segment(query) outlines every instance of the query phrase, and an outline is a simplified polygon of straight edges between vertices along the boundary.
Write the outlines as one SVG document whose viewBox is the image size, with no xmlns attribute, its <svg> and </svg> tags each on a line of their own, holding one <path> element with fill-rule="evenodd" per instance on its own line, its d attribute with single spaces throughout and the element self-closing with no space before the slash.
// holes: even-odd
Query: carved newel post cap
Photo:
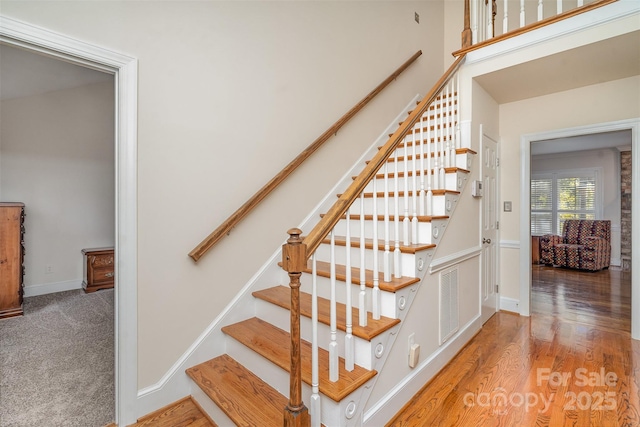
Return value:
<svg viewBox="0 0 640 427">
<path fill-rule="evenodd" d="M 298 228 L 292 228 L 287 231 L 287 232 L 290 236 L 290 238 L 286 241 L 289 243 L 300 243 L 302 240 L 300 236 L 301 236 L 302 232 L 303 231 Z"/>
</svg>

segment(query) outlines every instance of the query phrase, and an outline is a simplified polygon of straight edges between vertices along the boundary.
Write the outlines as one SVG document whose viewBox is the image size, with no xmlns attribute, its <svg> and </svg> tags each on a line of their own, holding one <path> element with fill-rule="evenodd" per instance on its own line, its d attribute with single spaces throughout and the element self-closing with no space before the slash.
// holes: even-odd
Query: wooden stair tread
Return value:
<svg viewBox="0 0 640 427">
<path fill-rule="evenodd" d="M 202 411 L 190 396 L 189 396 L 151 413 L 139 419 L 137 423 L 131 425 L 128 427 L 218 427 Z"/>
<path fill-rule="evenodd" d="M 392 275 L 390 282 L 383 282 L 384 275 L 381 271 L 379 274 L 379 289 L 388 292 L 395 292 L 420 281 L 420 279 L 407 277 L 396 278 Z M 326 277 L 330 277 L 330 264 L 327 262 L 317 261 L 317 272 L 318 276 Z M 346 267 L 343 265 L 336 265 L 336 279 L 344 282 L 346 279 Z M 360 268 L 356 267 L 351 267 L 352 279 L 352 283 L 358 285 L 360 284 Z M 365 273 L 366 287 L 373 288 L 373 270 L 366 270 Z M 304 272 L 307 273 L 311 273 L 311 262 L 309 262 Z"/>
<path fill-rule="evenodd" d="M 383 317 L 378 320 L 373 319 L 371 313 L 367 313 L 367 326 L 363 327 L 358 325 L 359 311 L 355 306 L 352 310 L 352 317 L 353 321 L 352 330 L 353 335 L 369 341 L 387 330 L 400 323 L 400 319 L 394 319 Z M 280 285 L 274 287 L 253 292 L 253 296 L 276 305 L 285 309 L 290 310 L 290 299 L 291 293 L 290 288 Z M 318 321 L 330 326 L 330 301 L 324 298 L 318 297 Z M 312 297 L 310 293 L 300 292 L 300 305 L 301 315 L 310 318 L 312 314 Z M 341 303 L 337 303 L 336 320 L 338 329 L 346 332 L 346 305 Z"/>
<path fill-rule="evenodd" d="M 457 148 L 456 150 L 456 154 L 465 154 L 469 153 L 474 155 L 478 153 L 470 149 L 466 148 Z M 405 156 L 401 156 L 395 157 L 392 156 L 387 159 L 388 162 L 392 162 L 396 161 L 396 159 L 401 162 L 404 161 Z M 408 161 L 410 161 L 413 159 L 413 155 L 410 155 L 406 156 Z M 418 153 L 416 153 L 416 159 L 419 159 L 423 157 Z M 364 163 L 368 164 L 371 160 L 368 160 Z M 466 171 L 465 169 L 461 169 L 461 171 Z M 434 157 L 433 152 L 431 157 Z M 425 159 L 428 156 L 424 155 Z M 383 147 L 378 147 L 379 149 Z"/>
<path fill-rule="evenodd" d="M 284 370 L 290 372 L 290 334 L 260 319 L 254 317 L 222 328 L 223 332 L 253 350 Z M 344 370 L 344 360 L 340 357 L 339 366 L 339 379 L 335 382 L 329 382 L 329 360 L 328 351 L 319 348 L 319 387 L 321 393 L 338 402 L 360 387 L 377 374 L 375 370 L 370 371 L 357 365 L 352 372 Z M 307 384 L 311 385 L 311 343 L 301 340 L 302 380 Z"/>
<path fill-rule="evenodd" d="M 283 419 L 284 409 L 289 400 L 266 383 L 253 373 L 228 355 L 225 354 L 188 369 L 187 373 L 237 426 L 283 426 Z"/>
<path fill-rule="evenodd" d="M 431 222 L 434 220 L 443 219 L 447 219 L 450 217 L 445 215 L 429 216 L 421 216 L 416 216 L 418 222 Z M 360 214 L 351 214 L 348 219 L 355 220 L 360 220 Z M 366 214 L 363 219 L 366 221 L 373 221 L 373 215 Z M 377 217 L 378 221 L 384 221 L 384 215 L 378 215 Z M 395 215 L 389 215 L 389 221 L 395 221 Z M 405 217 L 404 215 L 398 216 L 399 221 L 403 221 Z M 346 215 L 342 215 L 340 219 L 346 219 Z M 411 220 L 413 216 L 408 216 L 409 220 Z M 321 213 L 321 217 L 325 216 Z"/>
<path fill-rule="evenodd" d="M 414 254 L 419 251 L 435 248 L 436 244 L 417 244 L 403 245 L 402 242 L 399 246 L 401 253 Z M 335 236 L 334 239 L 336 246 L 346 246 L 346 237 L 342 236 Z M 360 247 L 360 237 L 351 237 L 351 247 L 356 248 Z M 373 249 L 373 239 L 365 238 L 365 249 Z M 384 250 L 384 240 L 379 239 L 378 246 L 380 250 Z M 395 243 L 390 241 L 390 251 L 395 251 Z M 330 244 L 330 239 L 326 238 L 323 242 L 325 244 Z"/>
</svg>

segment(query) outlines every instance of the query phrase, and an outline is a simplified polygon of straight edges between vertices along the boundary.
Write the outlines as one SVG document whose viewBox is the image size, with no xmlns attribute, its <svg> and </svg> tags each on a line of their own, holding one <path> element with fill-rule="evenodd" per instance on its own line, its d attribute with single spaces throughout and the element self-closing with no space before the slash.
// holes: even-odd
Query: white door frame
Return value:
<svg viewBox="0 0 640 427">
<path fill-rule="evenodd" d="M 91 68 L 114 75 L 115 95 L 115 235 L 116 280 L 115 293 L 115 420 L 118 425 L 128 425 L 136 422 L 137 380 L 137 76 L 137 59 L 93 45 L 19 21 L 0 15 L 0 41 L 7 44 L 46 54 L 74 64 Z"/>
<path fill-rule="evenodd" d="M 640 172 L 640 118 L 631 119 L 537 133 L 533 134 L 526 134 L 521 136 L 521 174 L 520 203 L 521 209 L 520 226 L 520 315 L 530 316 L 531 282 L 532 277 L 530 233 L 530 171 L 531 143 L 544 140 L 597 133 L 625 130 L 632 130 L 632 181 L 635 183 L 639 182 Z M 632 227 L 632 253 L 636 255 L 631 259 L 631 335 L 633 339 L 640 340 L 640 255 L 640 226 Z M 640 185 L 632 185 L 632 224 L 640 224 Z"/>
</svg>

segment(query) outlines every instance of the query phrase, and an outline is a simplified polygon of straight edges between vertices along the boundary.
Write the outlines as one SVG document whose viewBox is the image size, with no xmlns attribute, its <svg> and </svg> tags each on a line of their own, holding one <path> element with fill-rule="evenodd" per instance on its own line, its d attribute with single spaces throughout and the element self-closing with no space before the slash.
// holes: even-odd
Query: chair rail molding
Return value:
<svg viewBox="0 0 640 427">
<path fill-rule="evenodd" d="M 116 348 L 115 365 L 115 389 L 116 407 L 115 420 L 118 425 L 129 425 L 137 421 L 137 288 L 137 115 L 138 63 L 136 58 L 95 45 L 55 32 L 4 16 L 0 16 L 0 42 L 41 53 L 78 65 L 113 74 L 116 95 L 115 128 L 116 211 L 115 226 L 115 241 L 117 270 L 115 296 L 116 311 L 115 326 L 115 344 Z"/>
</svg>

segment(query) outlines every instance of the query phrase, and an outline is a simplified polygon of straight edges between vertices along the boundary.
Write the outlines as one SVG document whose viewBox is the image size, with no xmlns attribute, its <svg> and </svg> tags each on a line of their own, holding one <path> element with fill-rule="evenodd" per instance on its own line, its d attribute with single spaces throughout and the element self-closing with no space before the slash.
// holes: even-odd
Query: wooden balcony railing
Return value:
<svg viewBox="0 0 640 427">
<path fill-rule="evenodd" d="M 598 8 L 619 0 L 595 0 L 586 4 L 584 0 L 574 0 L 570 1 L 564 0 L 538 0 L 534 2 L 522 0 L 465 0 L 464 17 L 464 29 L 462 33 L 462 48 L 452 54 L 457 56 L 498 42 L 572 17 Z M 535 2 L 535 11 L 532 7 L 527 14 L 527 6 Z M 512 13 L 515 9 L 518 19 L 512 18 Z M 502 25 L 496 25 L 496 18 L 502 21 Z M 555 10 L 548 11 L 551 5 L 555 5 Z M 518 27 L 512 24 L 517 21 Z M 568 6 L 573 8 L 567 10 Z"/>
<path fill-rule="evenodd" d="M 334 135 L 354 116 L 363 108 L 378 94 L 395 79 L 421 55 L 423 51 L 418 51 L 395 71 L 337 121 L 321 135 L 310 145 L 258 191 L 226 220 L 188 254 L 196 262 L 221 239 L 226 235 L 264 199 L 273 191 L 293 172 L 308 158 L 324 144 L 330 137 Z"/>
</svg>

